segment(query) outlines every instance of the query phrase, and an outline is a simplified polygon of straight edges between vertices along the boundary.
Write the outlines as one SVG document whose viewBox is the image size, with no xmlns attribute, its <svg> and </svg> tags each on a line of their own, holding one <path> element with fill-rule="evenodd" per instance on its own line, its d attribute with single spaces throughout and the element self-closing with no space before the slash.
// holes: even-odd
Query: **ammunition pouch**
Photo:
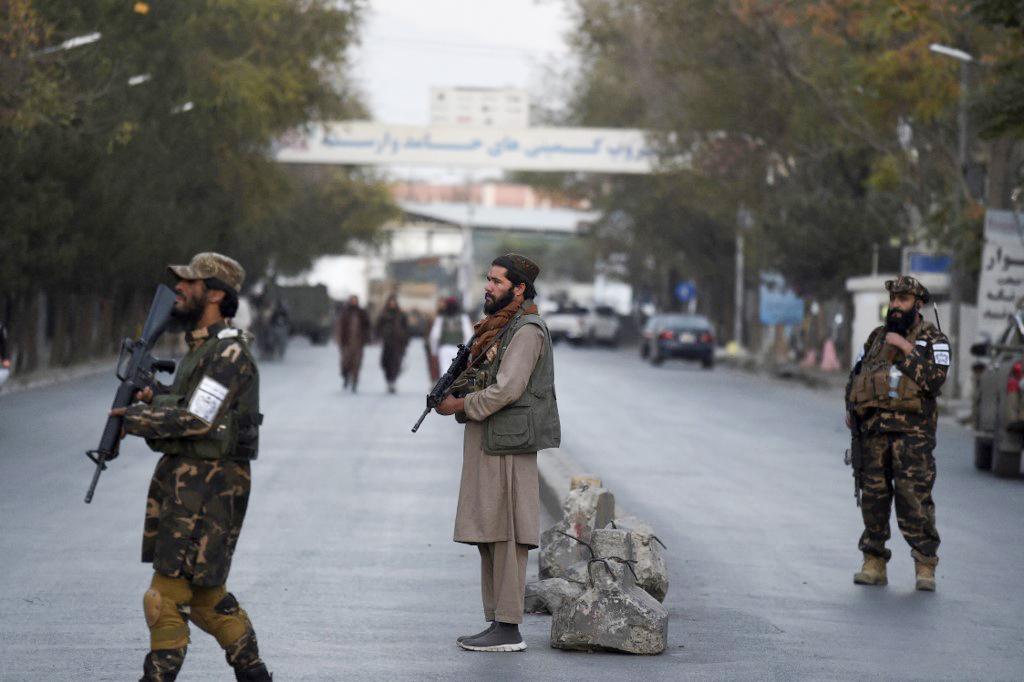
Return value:
<svg viewBox="0 0 1024 682">
<path fill-rule="evenodd" d="M 859 374 L 855 376 L 851 386 L 849 398 L 858 416 L 863 417 L 871 410 L 916 414 L 923 412 L 922 395 L 920 387 L 905 375 L 901 375 L 896 389 L 897 397 L 890 397 L 888 369 L 867 374 Z"/>
<path fill-rule="evenodd" d="M 263 419 L 263 414 L 245 414 L 240 416 L 234 411 L 230 411 L 215 423 L 212 429 L 201 437 L 168 439 L 147 439 L 147 443 L 152 449 L 168 455 L 178 455 L 208 460 L 221 459 L 254 460 L 258 454 L 258 431 Z"/>
</svg>

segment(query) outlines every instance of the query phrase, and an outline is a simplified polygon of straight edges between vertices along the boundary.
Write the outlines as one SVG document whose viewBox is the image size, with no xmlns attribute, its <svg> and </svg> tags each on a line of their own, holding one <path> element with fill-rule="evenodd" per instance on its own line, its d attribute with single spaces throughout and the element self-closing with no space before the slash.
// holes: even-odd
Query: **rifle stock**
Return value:
<svg viewBox="0 0 1024 682">
<path fill-rule="evenodd" d="M 174 361 L 155 359 L 150 353 L 154 344 L 170 323 L 176 294 L 166 285 L 158 285 L 139 339 L 133 340 L 126 338 L 123 342 L 116 375 L 121 382 L 116 392 L 111 409 L 130 406 L 137 391 L 153 384 L 155 371 L 174 372 Z M 85 503 L 90 504 L 101 473 L 106 467 L 106 462 L 118 457 L 123 416 L 108 416 L 98 447 L 86 452 L 86 456 L 96 464 L 91 483 L 85 497 Z"/>
</svg>

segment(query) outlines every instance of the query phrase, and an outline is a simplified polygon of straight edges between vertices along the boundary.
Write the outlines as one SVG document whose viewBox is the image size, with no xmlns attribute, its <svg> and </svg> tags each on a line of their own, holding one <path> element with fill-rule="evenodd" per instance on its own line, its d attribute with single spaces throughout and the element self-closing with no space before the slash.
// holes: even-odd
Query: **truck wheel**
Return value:
<svg viewBox="0 0 1024 682">
<path fill-rule="evenodd" d="M 989 470 L 992 465 L 992 455 L 993 451 L 992 442 L 981 438 L 976 437 L 974 443 L 974 465 L 977 470 Z"/>
<path fill-rule="evenodd" d="M 657 350 L 653 350 L 651 356 L 650 361 L 653 366 L 660 366 L 664 360 L 664 356 Z"/>
<path fill-rule="evenodd" d="M 702 367 L 705 369 L 712 369 L 714 365 L 714 359 L 712 355 L 707 355 L 702 358 Z"/>
</svg>

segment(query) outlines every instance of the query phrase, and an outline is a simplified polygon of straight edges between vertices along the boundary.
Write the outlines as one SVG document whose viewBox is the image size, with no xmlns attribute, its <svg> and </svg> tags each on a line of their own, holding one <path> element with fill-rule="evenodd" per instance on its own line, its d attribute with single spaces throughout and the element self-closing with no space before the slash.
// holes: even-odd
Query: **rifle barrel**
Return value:
<svg viewBox="0 0 1024 682">
<path fill-rule="evenodd" d="M 412 428 L 412 432 L 415 433 L 419 427 L 431 410 L 432 409 L 428 404 L 428 406 L 421 415 L 415 424 Z"/>
</svg>

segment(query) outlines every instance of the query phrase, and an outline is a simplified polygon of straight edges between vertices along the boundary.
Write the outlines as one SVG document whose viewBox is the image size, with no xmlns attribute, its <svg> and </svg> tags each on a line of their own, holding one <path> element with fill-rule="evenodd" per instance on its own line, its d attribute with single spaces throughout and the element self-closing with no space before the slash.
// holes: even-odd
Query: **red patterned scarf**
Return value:
<svg viewBox="0 0 1024 682">
<path fill-rule="evenodd" d="M 513 300 L 513 302 L 497 312 L 481 319 L 474 326 L 475 335 L 471 347 L 471 359 L 476 360 L 481 353 L 487 348 L 495 337 L 500 334 L 509 322 L 521 309 L 524 314 L 537 314 L 538 310 L 536 305 L 532 302 Z"/>
</svg>

